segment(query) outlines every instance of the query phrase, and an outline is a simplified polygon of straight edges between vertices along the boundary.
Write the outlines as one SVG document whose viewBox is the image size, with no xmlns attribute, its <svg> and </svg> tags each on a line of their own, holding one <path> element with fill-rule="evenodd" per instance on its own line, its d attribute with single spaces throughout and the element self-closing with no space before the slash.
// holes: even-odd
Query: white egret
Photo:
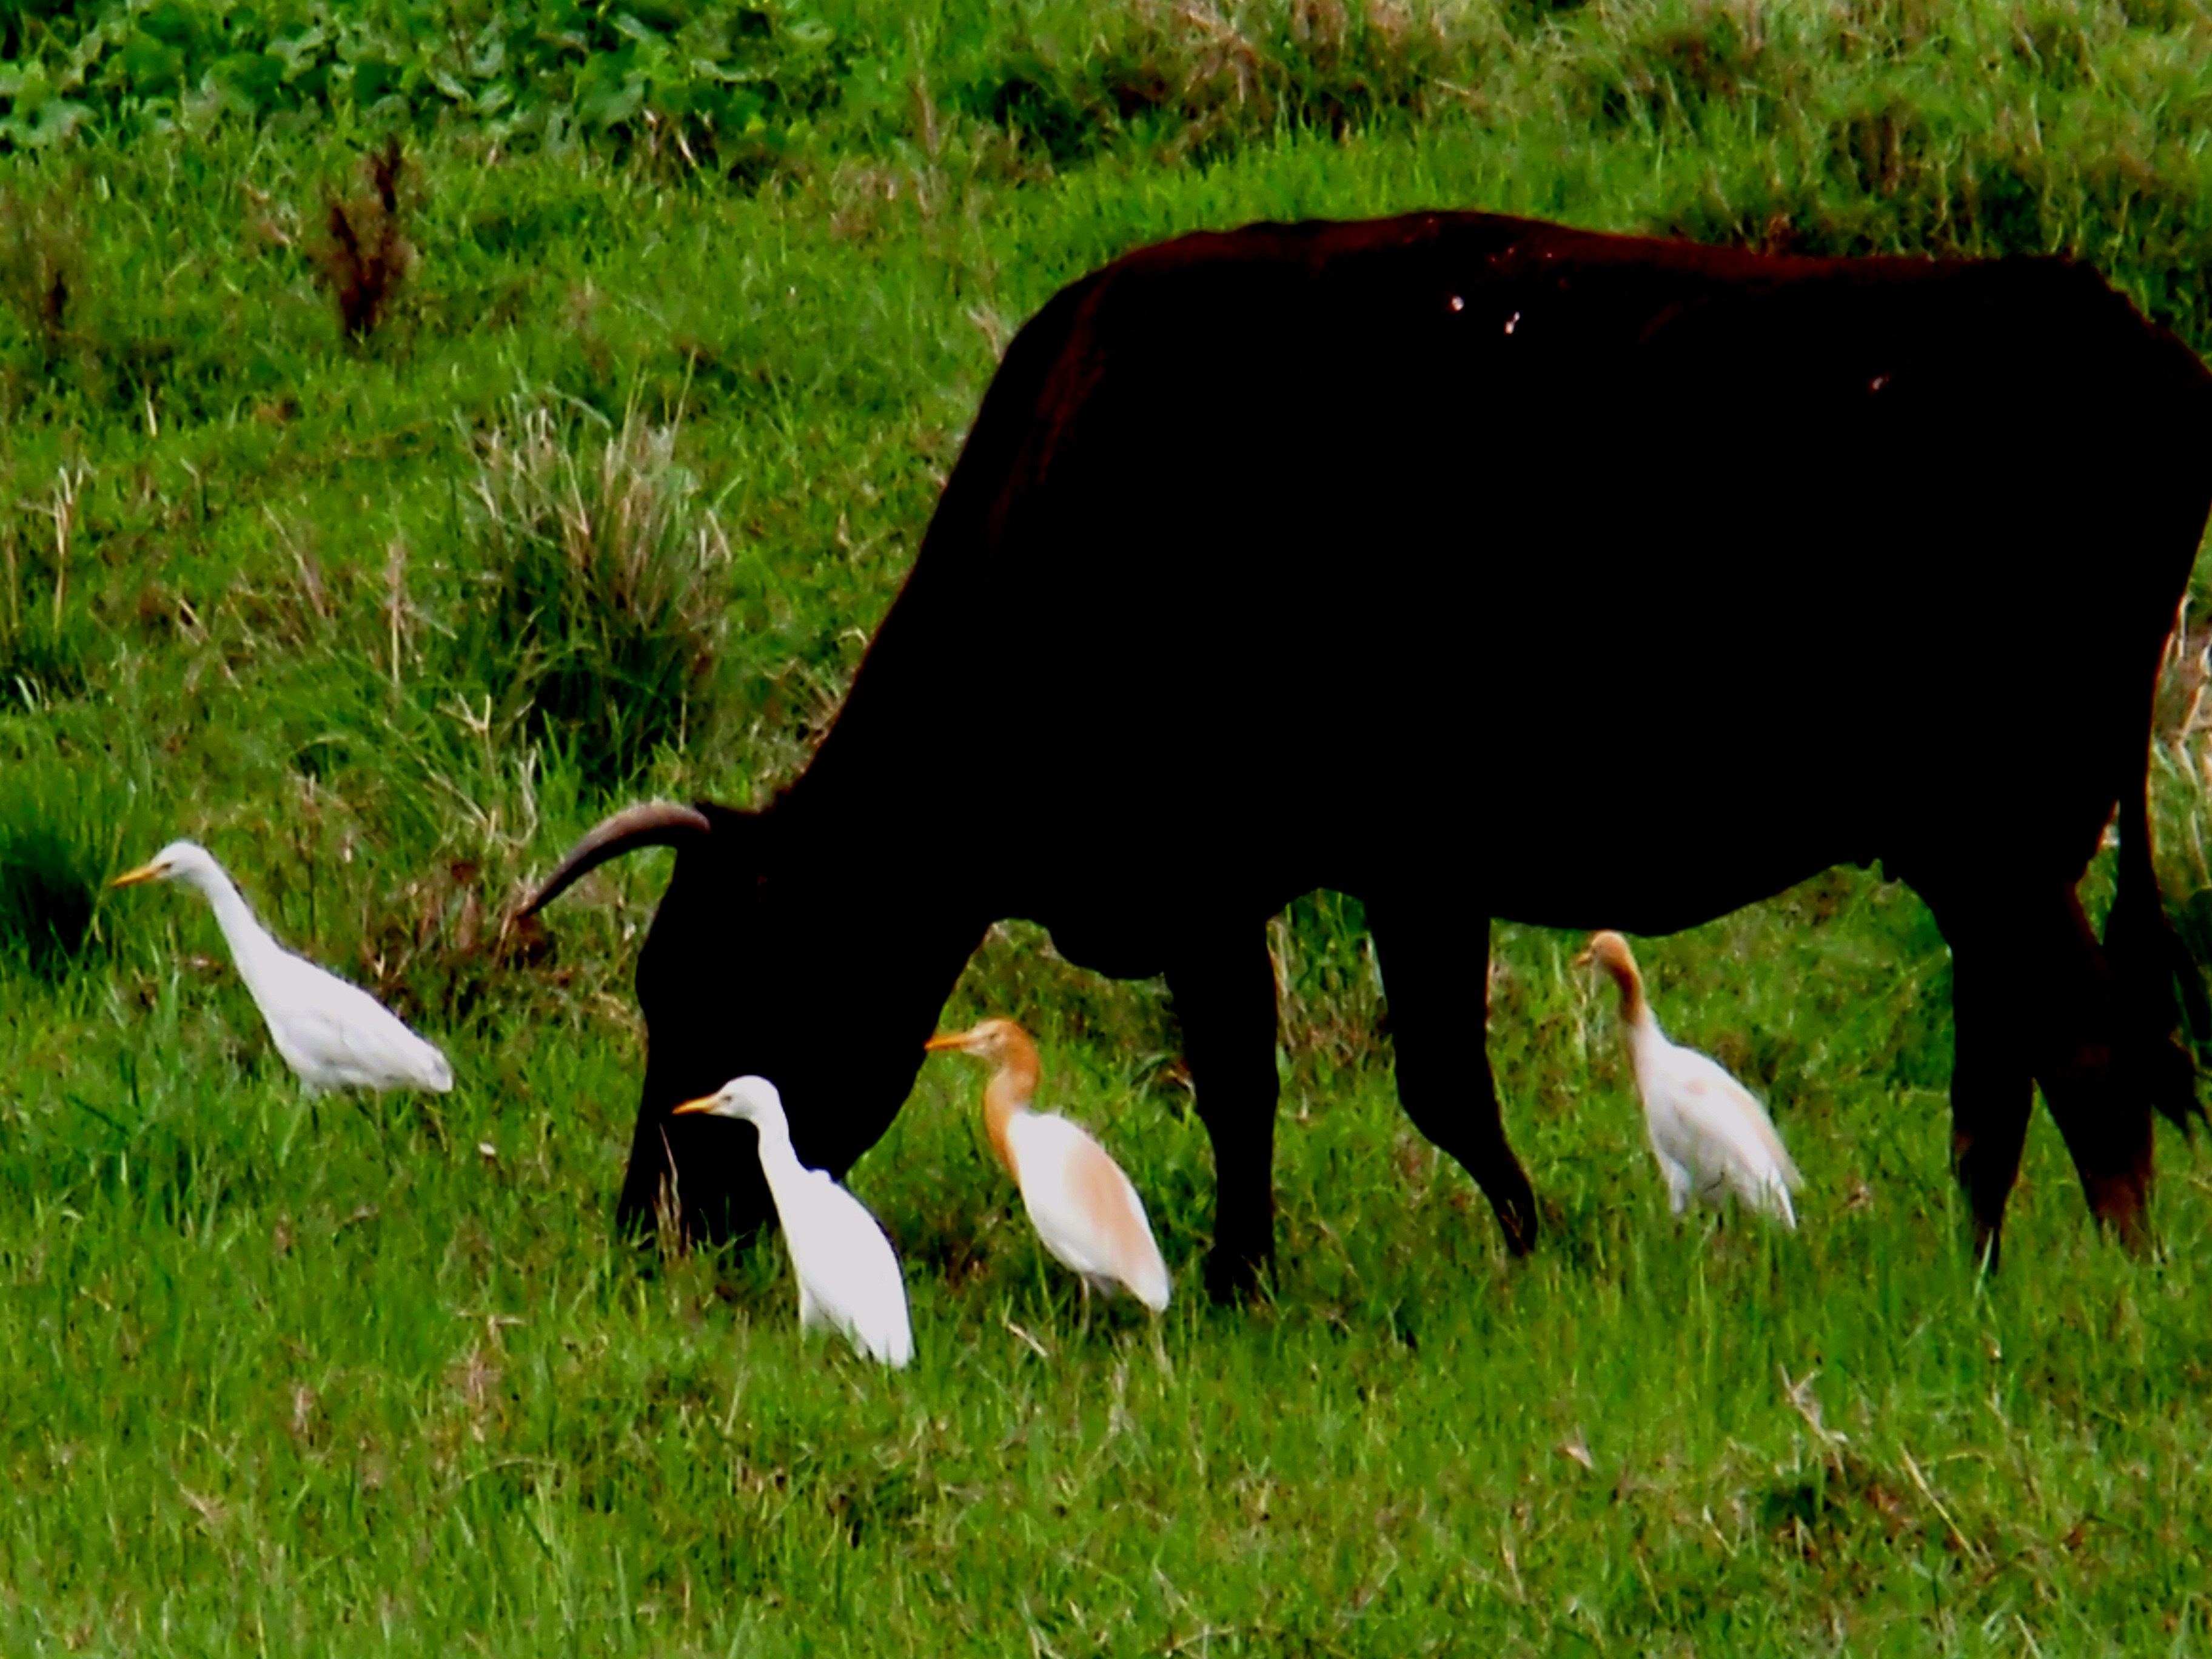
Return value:
<svg viewBox="0 0 2212 1659">
<path fill-rule="evenodd" d="M 1028 1216 L 1047 1251 L 1080 1276 L 1085 1298 L 1092 1286 L 1108 1293 L 1125 1289 L 1157 1314 L 1166 1308 L 1171 1290 L 1168 1271 L 1154 1240 L 1141 1200 L 1122 1170 L 1086 1131 L 1062 1116 L 1030 1109 L 1042 1073 L 1036 1050 L 1026 1033 L 1012 1020 L 993 1018 L 964 1032 L 936 1036 L 924 1044 L 928 1052 L 957 1051 L 986 1060 L 994 1067 L 982 1096 L 985 1122 L 994 1149 L 1018 1186 Z"/>
<path fill-rule="evenodd" d="M 452 1088 L 453 1071 L 445 1056 L 361 989 L 281 946 L 255 919 L 245 899 L 214 857 L 193 842 L 180 839 L 163 848 L 152 860 L 115 878 L 116 888 L 155 880 L 174 880 L 195 890 L 209 901 L 242 978 L 264 1019 L 279 1054 L 310 1093 L 338 1087 L 413 1088 L 443 1092 Z"/>
<path fill-rule="evenodd" d="M 1664 1037 L 1645 997 L 1639 972 L 1626 941 L 1616 932 L 1594 933 L 1576 965 L 1597 964 L 1613 978 L 1621 994 L 1621 1017 L 1634 1076 L 1644 1103 L 1651 1149 L 1667 1182 L 1672 1212 L 1681 1214 L 1692 1196 L 1717 1206 L 1731 1190 L 1753 1208 L 1774 1217 L 1794 1231 L 1796 1220 L 1790 1194 L 1802 1181 L 1762 1104 L 1723 1067 L 1705 1055 L 1674 1044 Z"/>
<path fill-rule="evenodd" d="M 676 1114 L 702 1113 L 751 1122 L 757 1131 L 759 1160 L 771 1192 L 798 1282 L 799 1318 L 803 1331 L 826 1325 L 839 1330 L 866 1356 L 897 1369 L 908 1364 L 914 1348 L 900 1264 L 879 1223 L 858 1200 L 823 1170 L 805 1168 L 797 1160 L 779 1091 L 767 1079 L 751 1075 L 737 1078 L 716 1093 L 677 1106 Z"/>
</svg>

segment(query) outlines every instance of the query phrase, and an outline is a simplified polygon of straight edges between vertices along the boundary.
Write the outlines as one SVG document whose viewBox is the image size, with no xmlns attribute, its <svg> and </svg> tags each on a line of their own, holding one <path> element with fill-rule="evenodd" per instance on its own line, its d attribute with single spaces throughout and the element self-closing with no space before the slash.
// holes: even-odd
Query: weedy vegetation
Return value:
<svg viewBox="0 0 2212 1659">
<path fill-rule="evenodd" d="M 945 1017 L 1018 1013 L 1044 1041 L 1048 1097 L 1097 1127 L 1144 1190 L 1180 1294 L 1156 1336 L 1125 1310 L 1088 1334 L 981 1143 L 970 1072 L 937 1065 L 853 1181 L 905 1255 L 921 1353 L 898 1377 L 797 1339 L 779 1249 L 639 1260 L 607 1234 L 641 1061 L 629 968 L 665 874 L 659 856 L 599 872 L 543 927 L 514 918 L 531 879 L 610 804 L 650 792 L 757 802 L 804 765 L 904 573 L 999 353 L 1054 288 L 1127 248 L 1197 226 L 1467 205 L 1779 249 L 2083 257 L 2201 350 L 2212 349 L 2212 17 L 2196 2 L 1482 0 L 458 6 L 431 0 L 110 0 L 0 9 L 0 1648 L 21 1653 L 2203 1653 L 2209 1646 L 2212 1182 L 2201 1150 L 2160 1128 L 2156 1256 L 2131 1261 L 2094 1235 L 2057 1137 L 2038 1121 L 1997 1279 L 1978 1273 L 1947 1170 L 1949 962 L 1924 908 L 1877 872 L 1843 871 L 1641 952 L 1662 1018 L 1765 1096 L 1808 1179 L 1801 1233 L 1667 1216 L 1606 1002 L 1566 965 L 1577 939 L 1501 927 L 1490 981 L 1492 1046 L 1511 1132 L 1547 1208 L 1540 1255 L 1510 1265 L 1471 1184 L 1408 1129 L 1391 1097 L 1387 992 L 1352 902 L 1317 894 L 1272 929 L 1282 997 L 1281 1260 L 1269 1299 L 1217 1310 L 1195 1294 L 1212 1182 L 1163 989 L 1085 975 L 1018 921 L 993 932 Z M 273 1053 L 203 906 L 103 881 L 179 833 L 209 842 L 280 938 L 374 989 L 448 1049 L 460 1081 L 445 1098 L 305 1101 Z M 2200 569 L 2160 703 L 2153 767 L 2161 881 L 2200 961 L 2212 962 L 2207 571 Z M 1850 511 L 1853 468 L 1930 458 L 1808 458 L 1808 510 Z"/>
<path fill-rule="evenodd" d="M 403 227 L 402 192 L 409 179 L 400 140 L 397 133 L 388 136 L 382 149 L 363 158 L 359 168 L 364 190 L 349 200 L 334 190 L 326 193 L 325 239 L 313 251 L 316 269 L 332 295 L 343 331 L 356 343 L 365 342 L 387 315 L 416 258 Z"/>
</svg>

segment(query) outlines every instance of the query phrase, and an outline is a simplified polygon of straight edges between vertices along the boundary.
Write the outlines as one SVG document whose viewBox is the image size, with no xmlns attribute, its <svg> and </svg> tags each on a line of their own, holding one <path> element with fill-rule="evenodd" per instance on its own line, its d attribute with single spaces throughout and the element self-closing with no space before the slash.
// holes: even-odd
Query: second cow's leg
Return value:
<svg viewBox="0 0 2212 1659">
<path fill-rule="evenodd" d="M 1274 1227 L 1272 1183 L 1273 1142 L 1279 1085 L 1275 1064 L 1277 1016 L 1273 972 L 1261 928 L 1239 924 L 1194 939 L 1179 951 L 1165 975 L 1182 1029 L 1184 1056 L 1192 1075 L 1196 1109 L 1212 1141 L 1217 1181 L 1214 1245 L 1206 1269 L 1208 1291 L 1218 1298 L 1247 1292 L 1273 1255 Z"/>
</svg>

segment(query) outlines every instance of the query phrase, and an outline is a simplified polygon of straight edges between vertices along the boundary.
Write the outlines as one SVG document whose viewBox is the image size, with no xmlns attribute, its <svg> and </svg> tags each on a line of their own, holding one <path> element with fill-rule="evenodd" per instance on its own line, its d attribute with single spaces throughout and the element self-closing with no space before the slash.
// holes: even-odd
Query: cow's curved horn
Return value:
<svg viewBox="0 0 2212 1659">
<path fill-rule="evenodd" d="M 650 846 L 679 846 L 688 839 L 711 832 L 710 820 L 696 808 L 674 802 L 658 801 L 633 805 L 612 815 L 587 832 L 569 852 L 520 914 L 532 915 L 600 863 L 640 848 Z"/>
</svg>

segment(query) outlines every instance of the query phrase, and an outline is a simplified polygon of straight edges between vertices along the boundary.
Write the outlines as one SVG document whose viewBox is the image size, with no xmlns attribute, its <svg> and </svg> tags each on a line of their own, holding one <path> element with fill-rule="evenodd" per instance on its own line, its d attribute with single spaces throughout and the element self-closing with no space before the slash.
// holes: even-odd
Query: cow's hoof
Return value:
<svg viewBox="0 0 2212 1659">
<path fill-rule="evenodd" d="M 1532 1193 L 1521 1201 L 1510 1200 L 1493 1205 L 1509 1255 L 1516 1259 L 1527 1256 L 1534 1249 L 1539 1236 L 1540 1229 L 1534 1197 Z"/>
<path fill-rule="evenodd" d="M 1973 1231 L 1974 1262 L 1984 1274 L 1994 1277 L 1999 1269 L 2002 1260 L 2002 1240 L 2001 1220 L 1994 1222 L 1977 1217 Z"/>
<path fill-rule="evenodd" d="M 2153 1242 L 2148 1219 L 2147 1203 L 2148 1179 L 2131 1171 L 2129 1175 L 2108 1177 L 2084 1176 L 2093 1214 L 2116 1236 L 2124 1247 L 2132 1254 L 2142 1255 L 2151 1254 Z"/>
<path fill-rule="evenodd" d="M 1266 1257 L 1257 1257 L 1244 1252 L 1217 1248 L 1207 1255 L 1205 1270 L 1205 1284 L 1209 1297 L 1216 1303 L 1227 1304 L 1253 1299 L 1260 1292 L 1261 1275 L 1270 1264 Z"/>
</svg>

